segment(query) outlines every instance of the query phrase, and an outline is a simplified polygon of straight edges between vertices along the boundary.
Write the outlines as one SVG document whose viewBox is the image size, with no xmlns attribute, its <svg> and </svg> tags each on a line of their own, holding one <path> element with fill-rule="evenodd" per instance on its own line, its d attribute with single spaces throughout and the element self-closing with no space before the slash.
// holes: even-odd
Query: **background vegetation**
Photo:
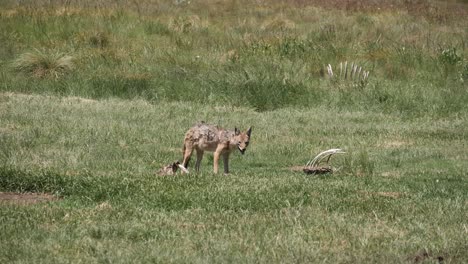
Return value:
<svg viewBox="0 0 468 264">
<path fill-rule="evenodd" d="M 468 261 L 468 176 L 468 121 L 467 3 L 460 1 L 307 1 L 85 1 L 22 1 L 0 0 L 0 192 L 47 192 L 62 198 L 57 201 L 26 206 L 0 204 L 0 262 L 205 262 L 369 262 L 373 263 L 426 262 L 462 263 Z M 245 156 L 233 155 L 231 176 L 212 175 L 212 158 L 207 154 L 200 174 L 161 178 L 154 174 L 163 165 L 180 158 L 183 133 L 199 119 L 230 128 L 253 126 L 252 143 Z M 332 160 L 341 169 L 333 175 L 318 177 L 291 171 L 290 167 L 304 164 L 318 152 L 338 146 L 349 152 Z M 331 64 L 336 74 L 338 63 L 355 62 L 371 72 L 368 82 L 356 82 L 327 76 L 325 66 Z"/>
<path fill-rule="evenodd" d="M 33 1 L 28 4 L 16 4 L 11 0 L 1 12 L 0 55 L 2 69 L 0 74 L 1 90 L 28 93 L 43 93 L 99 99 L 113 97 L 128 99 L 141 98 L 154 102 L 165 101 L 188 101 L 221 105 L 247 106 L 261 112 L 289 106 L 305 107 L 322 105 L 335 109 L 386 111 L 413 115 L 424 114 L 444 115 L 466 110 L 468 65 L 466 57 L 466 5 L 460 3 L 415 1 L 407 2 L 391 1 L 383 6 L 367 1 L 337 1 L 321 5 L 298 1 L 274 1 L 249 3 L 252 1 L 206 1 L 200 2 L 180 1 L 136 1 L 125 4 L 118 1 L 80 1 L 73 3 L 66 1 Z M 344 61 L 355 62 L 371 72 L 370 83 L 364 87 L 331 83 L 323 78 L 323 70 L 328 63 L 334 67 Z M 29 67 L 34 56 L 42 57 L 47 67 L 55 67 L 49 60 L 58 59 L 59 55 L 71 57 L 76 68 L 61 77 L 37 69 L 32 75 L 22 68 Z M 13 74 L 14 69 L 26 74 Z"/>
</svg>

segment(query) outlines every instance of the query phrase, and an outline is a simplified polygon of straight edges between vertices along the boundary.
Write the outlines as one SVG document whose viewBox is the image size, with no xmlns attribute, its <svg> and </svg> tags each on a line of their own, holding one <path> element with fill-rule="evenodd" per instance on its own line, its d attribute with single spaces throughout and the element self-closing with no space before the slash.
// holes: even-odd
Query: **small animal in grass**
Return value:
<svg viewBox="0 0 468 264">
<path fill-rule="evenodd" d="M 214 152 L 214 167 L 213 169 L 214 173 L 218 173 L 218 165 L 220 157 L 223 157 L 224 169 L 224 173 L 229 174 L 229 157 L 231 153 L 237 149 L 242 154 L 244 154 L 250 142 L 252 128 L 250 127 L 247 131 L 243 132 L 236 128 L 232 131 L 221 128 L 215 125 L 211 125 L 204 122 L 201 122 L 192 127 L 186 132 L 184 140 L 183 153 L 184 157 L 183 158 L 182 166 L 187 169 L 189 161 L 194 150 L 196 151 L 197 158 L 195 167 L 196 171 L 199 171 L 204 152 L 207 151 Z"/>
<path fill-rule="evenodd" d="M 188 169 L 187 171 L 184 167 L 183 168 L 179 161 L 176 161 L 172 163 L 165 166 L 158 171 L 158 175 L 164 176 L 165 175 L 175 175 L 178 169 L 180 168 L 183 172 L 188 173 Z"/>
</svg>

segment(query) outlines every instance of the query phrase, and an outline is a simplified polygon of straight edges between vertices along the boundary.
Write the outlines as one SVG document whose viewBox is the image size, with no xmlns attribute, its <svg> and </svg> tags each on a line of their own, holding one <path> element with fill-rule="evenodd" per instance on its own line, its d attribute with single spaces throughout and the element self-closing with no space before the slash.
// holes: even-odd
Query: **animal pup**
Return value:
<svg viewBox="0 0 468 264">
<path fill-rule="evenodd" d="M 229 173 L 229 156 L 233 150 L 238 149 L 243 154 L 244 154 L 249 144 L 252 128 L 250 127 L 247 131 L 243 132 L 236 128 L 233 131 L 224 129 L 214 125 L 206 124 L 205 122 L 201 122 L 192 127 L 186 132 L 184 140 L 183 153 L 184 157 L 183 158 L 182 166 L 186 169 L 194 149 L 196 151 L 197 159 L 195 167 L 196 171 L 199 171 L 202 158 L 203 158 L 204 151 L 209 151 L 214 152 L 214 173 L 218 173 L 218 165 L 220 156 L 223 156 L 224 170 L 225 175 Z"/>
</svg>

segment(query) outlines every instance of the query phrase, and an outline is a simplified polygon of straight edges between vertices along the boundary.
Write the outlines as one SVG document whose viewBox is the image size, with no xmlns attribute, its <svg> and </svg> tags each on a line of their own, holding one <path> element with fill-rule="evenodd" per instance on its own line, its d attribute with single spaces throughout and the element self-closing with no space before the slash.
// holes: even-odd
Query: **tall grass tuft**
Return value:
<svg viewBox="0 0 468 264">
<path fill-rule="evenodd" d="M 172 19 L 169 24 L 169 28 L 176 32 L 183 33 L 187 33 L 191 31 L 199 29 L 204 27 L 203 23 L 199 16 L 195 15 L 190 15 L 192 16 L 179 16 Z"/>
<path fill-rule="evenodd" d="M 89 37 L 89 42 L 91 46 L 98 48 L 104 48 L 108 46 L 110 42 L 108 34 L 105 32 L 100 31 L 95 33 Z"/>
<path fill-rule="evenodd" d="M 31 52 L 25 53 L 19 56 L 20 57 L 13 62 L 13 67 L 16 71 L 31 75 L 32 77 L 43 78 L 57 78 L 73 70 L 75 66 L 73 60 L 75 59 L 71 56 L 58 53 L 48 53 L 37 50 L 35 52 Z"/>
<path fill-rule="evenodd" d="M 276 18 L 266 20 L 261 27 L 262 30 L 271 31 L 284 31 L 291 30 L 295 29 L 296 25 L 293 21 L 288 19 L 281 16 L 277 17 L 274 17 Z"/>
</svg>

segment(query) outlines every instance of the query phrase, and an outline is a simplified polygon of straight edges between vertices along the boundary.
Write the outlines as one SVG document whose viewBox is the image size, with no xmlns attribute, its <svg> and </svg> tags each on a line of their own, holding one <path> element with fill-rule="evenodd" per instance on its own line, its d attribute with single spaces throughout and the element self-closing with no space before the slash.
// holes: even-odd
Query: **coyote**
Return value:
<svg viewBox="0 0 468 264">
<path fill-rule="evenodd" d="M 201 122 L 188 130 L 184 138 L 183 155 L 184 155 L 182 165 L 187 168 L 193 150 L 195 150 L 197 155 L 197 159 L 195 167 L 196 171 L 199 171 L 201 161 L 203 157 L 204 151 L 210 151 L 214 152 L 214 173 L 218 173 L 218 165 L 220 156 L 222 155 L 224 164 L 224 172 L 225 174 L 229 173 L 229 167 L 228 162 L 230 153 L 237 148 L 243 155 L 249 143 L 252 128 L 250 127 L 246 132 L 242 132 L 236 128 L 234 131 L 225 130 L 217 126 L 208 124 Z"/>
</svg>

